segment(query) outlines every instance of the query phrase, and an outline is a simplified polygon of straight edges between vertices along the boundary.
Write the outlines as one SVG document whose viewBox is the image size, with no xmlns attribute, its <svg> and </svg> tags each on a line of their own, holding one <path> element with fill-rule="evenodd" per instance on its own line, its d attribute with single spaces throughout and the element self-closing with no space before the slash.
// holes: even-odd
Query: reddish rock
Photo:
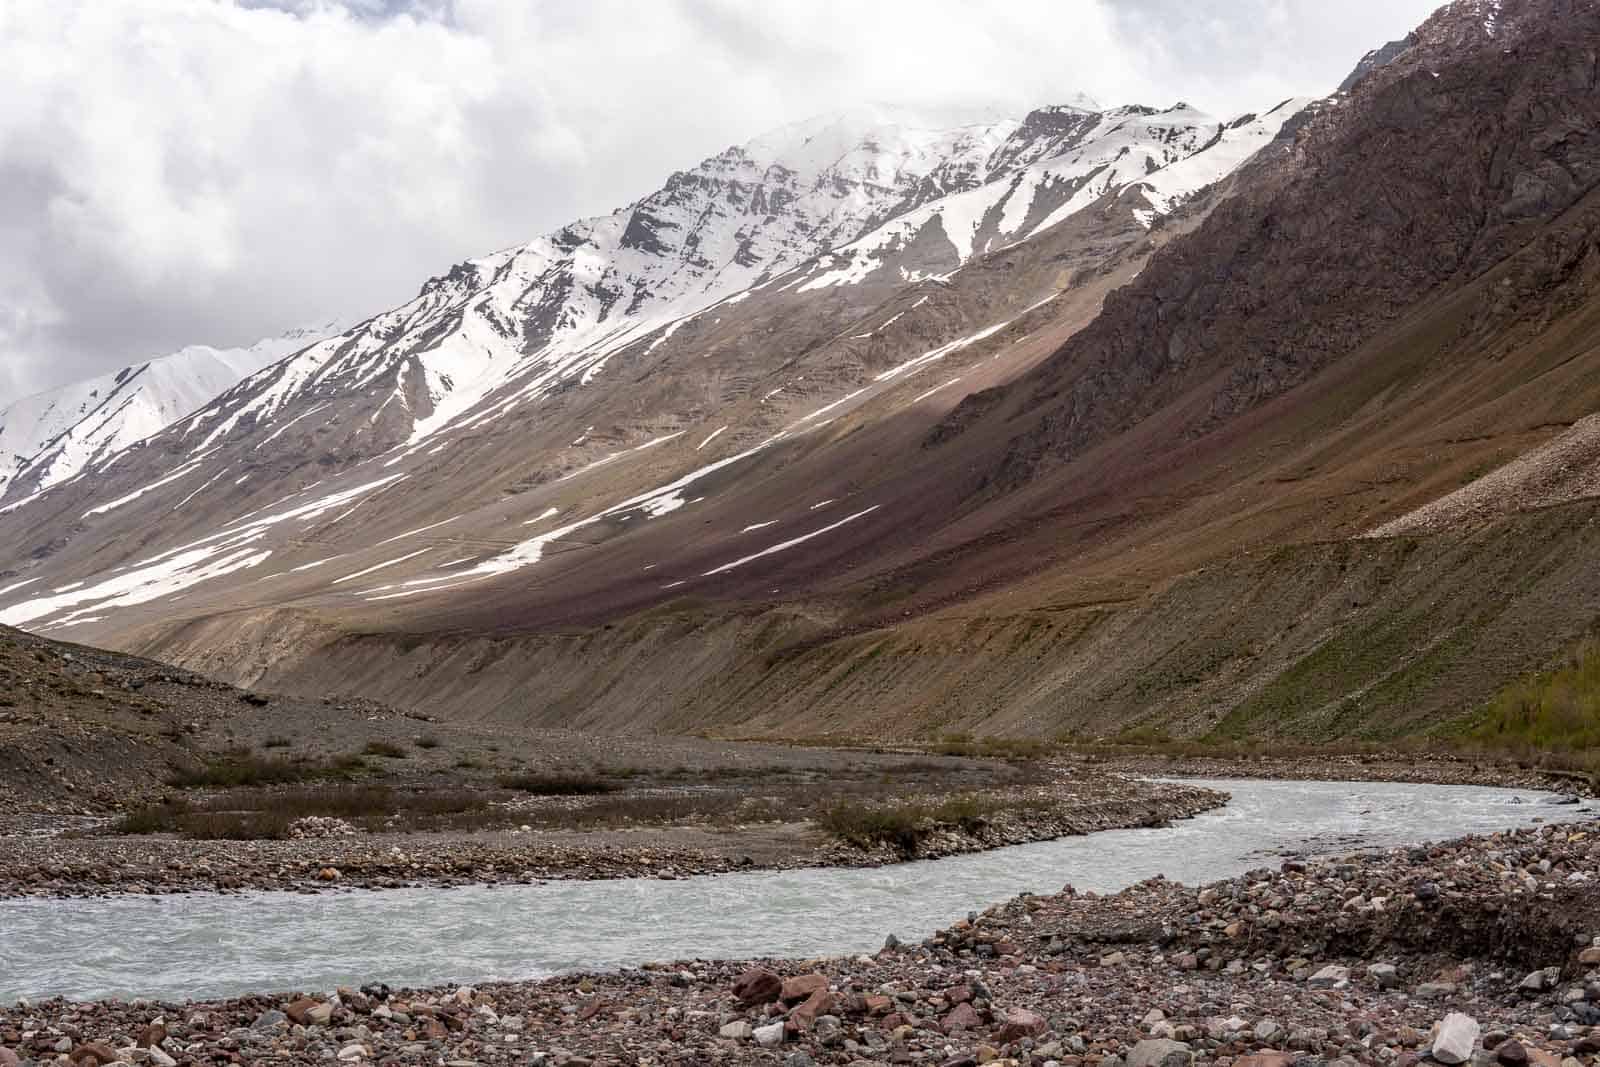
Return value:
<svg viewBox="0 0 1600 1067">
<path fill-rule="evenodd" d="M 826 990 L 829 983 L 827 977 L 821 974 L 814 973 L 787 978 L 782 983 L 780 998 L 786 1002 L 804 1001 L 820 990 Z"/>
<path fill-rule="evenodd" d="M 995 1039 L 1000 1042 L 1007 1043 L 1027 1037 L 1035 1037 L 1045 1032 L 1049 1028 L 1046 1019 L 1034 1012 L 1019 1008 L 1008 1012 L 1002 1025 L 996 1032 Z"/>
<path fill-rule="evenodd" d="M 148 1048 L 159 1045 L 166 1039 L 168 1033 L 165 1026 L 160 1023 L 152 1023 L 144 1029 L 136 1043 L 137 1047 Z"/>
<path fill-rule="evenodd" d="M 959 1004 L 970 1002 L 973 998 L 971 986 L 967 984 L 961 984 L 953 987 L 945 991 L 944 998 L 952 1006 Z"/>
<path fill-rule="evenodd" d="M 759 968 L 755 968 L 745 972 L 736 979 L 732 987 L 732 994 L 743 1005 L 763 1004 L 779 999 L 785 984 L 783 979 L 771 971 Z"/>
<path fill-rule="evenodd" d="M 586 1021 L 592 1018 L 602 1010 L 604 1006 L 604 1002 L 599 999 L 591 999 L 578 1011 L 577 1015 L 578 1021 Z"/>
<path fill-rule="evenodd" d="M 832 1013 L 835 999 L 832 994 L 825 989 L 819 989 L 813 993 L 801 1004 L 791 1012 L 790 1019 L 799 1029 L 809 1029 L 819 1016 Z"/>
<path fill-rule="evenodd" d="M 1268 1051 L 1239 1057 L 1234 1062 L 1235 1067 L 1290 1067 L 1295 1061 L 1296 1057 L 1292 1054 L 1281 1052 Z"/>
<path fill-rule="evenodd" d="M 285 1005 L 283 1009 L 286 1016 L 294 1023 L 300 1025 L 308 1025 L 310 1012 L 318 1006 L 318 1001 L 307 997 L 302 997 Z"/>
<path fill-rule="evenodd" d="M 13 1050 L 0 1045 L 0 1067 L 19 1067 L 20 1063 L 20 1056 Z"/>
<path fill-rule="evenodd" d="M 864 998 L 867 1013 L 876 1016 L 885 1016 L 891 1011 L 893 1003 L 890 997 L 883 995 L 869 995 Z"/>
<path fill-rule="evenodd" d="M 942 1021 L 941 1028 L 945 1034 L 949 1034 L 965 1030 L 971 1030 L 981 1026 L 982 1021 L 977 1012 L 969 1003 L 963 1003 L 958 1005 L 946 1015 Z"/>
<path fill-rule="evenodd" d="M 69 1058 L 75 1064 L 81 1064 L 102 1065 L 114 1063 L 117 1059 L 116 1051 L 109 1046 L 100 1042 L 92 1042 L 80 1045 L 72 1051 Z"/>
</svg>

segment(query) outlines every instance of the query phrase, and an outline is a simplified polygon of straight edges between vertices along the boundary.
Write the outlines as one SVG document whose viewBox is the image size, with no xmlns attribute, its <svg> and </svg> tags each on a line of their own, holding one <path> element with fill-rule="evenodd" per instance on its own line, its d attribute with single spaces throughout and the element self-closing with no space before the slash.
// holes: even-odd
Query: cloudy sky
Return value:
<svg viewBox="0 0 1600 1067">
<path fill-rule="evenodd" d="M 237 345 L 331 316 L 360 317 L 399 303 L 452 263 L 527 239 L 577 217 L 608 212 L 655 188 L 666 174 L 780 123 L 863 102 L 999 106 L 1016 113 L 1084 91 L 1106 104 L 1191 102 L 1223 115 L 1266 107 L 1291 94 L 1328 92 L 1368 48 L 1406 33 L 1438 3 L 1434 0 L 675 0 L 0 0 L 0 406 L 21 395 L 190 344 Z"/>
</svg>

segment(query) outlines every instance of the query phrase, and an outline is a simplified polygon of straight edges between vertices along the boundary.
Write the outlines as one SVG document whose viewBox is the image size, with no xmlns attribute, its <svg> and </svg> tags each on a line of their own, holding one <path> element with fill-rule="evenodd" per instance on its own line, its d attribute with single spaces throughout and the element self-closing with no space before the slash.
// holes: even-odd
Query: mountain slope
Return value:
<svg viewBox="0 0 1600 1067">
<path fill-rule="evenodd" d="M 897 190 L 893 217 L 862 216 L 817 254 L 757 265 L 730 296 L 704 280 L 683 218 L 634 239 L 581 237 L 537 286 L 511 267 L 549 252 L 539 241 L 431 284 L 417 303 L 286 364 L 304 376 L 261 375 L 104 473 L 1 516 L 0 620 L 117 642 L 227 676 L 309 694 L 345 690 L 499 723 L 761 734 L 1110 733 L 1137 722 L 1194 734 L 1389 737 L 1455 723 L 1508 677 L 1540 663 L 1600 617 L 1591 477 L 1543 478 L 1547 462 L 1587 462 L 1579 423 L 1600 404 L 1600 10 L 1589 0 L 1457 0 L 1329 101 L 1208 128 L 1197 149 L 1141 177 L 1121 173 L 1120 136 L 1159 144 L 1182 114 L 1038 112 L 1013 130 L 942 139 L 957 167 L 922 166 Z M 461 388 L 428 385 L 427 359 L 488 335 L 494 307 L 517 355 Z M 1457 502 L 1533 479 L 1524 507 L 1420 509 L 1525 454 L 1533 458 Z M 598 307 L 595 288 L 556 283 L 588 261 L 591 281 L 660 269 L 633 312 Z M 554 320 L 529 311 L 560 291 Z"/>
<path fill-rule="evenodd" d="M 1563 475 L 1555 498 L 1538 482 L 1529 502 L 1389 537 L 1366 535 L 1527 453 L 1535 474 L 1547 455 L 1586 457 L 1562 431 L 1600 409 L 1600 116 L 1595 116 L 1600 15 L 1593 3 L 1528 0 L 1519 4 L 1454 3 L 1418 30 L 1409 48 L 1295 127 L 1291 149 L 1256 158 L 1219 192 L 1179 214 L 1156 248 L 1124 251 L 1141 269 L 1090 325 L 1055 315 L 1076 289 L 969 344 L 958 387 L 881 395 L 818 433 L 790 437 L 700 479 L 587 524 L 545 519 L 547 534 L 508 571 L 473 574 L 457 586 L 409 576 L 419 561 L 474 569 L 504 550 L 458 538 L 345 583 L 345 596 L 304 591 L 254 611 L 201 606 L 188 620 L 153 623 L 136 639 L 203 666 L 290 687 L 365 690 L 497 721 L 772 734 L 980 732 L 1099 735 L 1139 721 L 1188 733 L 1396 736 L 1458 721 L 1509 677 L 1546 661 L 1600 618 L 1591 478 Z M 970 297 L 985 273 L 1026 275 L 1028 243 L 966 268 L 950 283 Z M 999 366 L 1002 388 L 984 390 L 974 371 Z M 370 558 L 375 566 L 418 550 L 400 543 Z"/>
<path fill-rule="evenodd" d="M 22 498 L 65 481 L 188 415 L 249 375 L 338 329 L 333 322 L 317 329 L 296 329 L 244 348 L 218 349 L 200 344 L 105 375 L 26 397 L 0 408 L 0 502 Z"/>
<path fill-rule="evenodd" d="M 5 559 L 47 561 L 15 569 L 14 586 L 54 589 L 7 606 L 8 621 L 73 624 L 258 566 L 313 542 L 373 545 L 410 530 L 460 523 L 451 532 L 509 549 L 473 572 L 493 576 L 538 560 L 554 535 L 519 531 L 547 513 L 587 512 L 578 529 L 639 508 L 656 517 L 682 506 L 669 486 L 714 472 L 838 417 L 938 364 L 972 358 L 997 318 L 1030 313 L 1067 287 L 1073 294 L 1042 313 L 1092 309 L 1105 289 L 1098 279 L 1162 217 L 1272 137 L 1298 109 L 1293 102 L 1222 124 L 1193 110 L 1043 108 L 1024 118 L 935 129 L 872 112 L 793 126 L 714 157 L 627 209 L 460 267 L 426 285 L 415 300 L 273 366 L 77 484 L 0 512 Z M 452 486 L 413 510 L 417 486 Z M 1009 275 L 963 266 L 1005 256 Z M 416 512 L 403 526 L 388 523 L 400 509 Z M 313 519 L 339 527 L 307 536 Z M 849 255 L 850 277 L 840 277 L 836 261 Z M 287 559 L 291 575 L 313 560 Z M 581 480 L 543 503 L 567 479 Z"/>
</svg>

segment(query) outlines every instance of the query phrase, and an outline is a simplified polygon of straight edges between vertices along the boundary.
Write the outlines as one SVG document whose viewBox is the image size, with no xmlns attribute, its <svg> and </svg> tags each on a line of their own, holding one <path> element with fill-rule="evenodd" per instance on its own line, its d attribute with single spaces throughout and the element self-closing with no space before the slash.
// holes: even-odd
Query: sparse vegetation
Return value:
<svg viewBox="0 0 1600 1067">
<path fill-rule="evenodd" d="M 1560 666 L 1520 679 L 1506 687 L 1489 705 L 1480 723 L 1467 735 L 1471 740 L 1498 747 L 1525 748 L 1567 753 L 1600 748 L 1600 639 L 1588 638 L 1575 647 Z"/>
<path fill-rule="evenodd" d="M 576 796 L 605 794 L 616 791 L 618 787 L 613 783 L 597 776 L 580 774 L 556 774 L 518 773 L 503 775 L 498 780 L 498 784 L 503 788 L 541 796 Z"/>
<path fill-rule="evenodd" d="M 401 759 L 408 758 L 409 754 L 403 746 L 391 742 L 375 740 L 367 743 L 362 751 L 361 755 L 394 759 Z"/>
<path fill-rule="evenodd" d="M 424 735 L 416 737 L 413 744 L 419 749 L 430 750 L 441 747 L 442 743 L 438 737 L 434 735 Z"/>
<path fill-rule="evenodd" d="M 381 786 L 325 786 L 284 789 L 236 790 L 199 803 L 177 798 L 128 813 L 113 827 L 123 834 L 174 833 L 194 839 L 249 840 L 285 838 L 293 822 L 309 816 L 337 817 L 369 831 L 397 828 L 410 830 L 470 829 L 506 823 L 509 816 L 491 810 L 491 798 L 479 790 L 399 790 Z"/>
<path fill-rule="evenodd" d="M 955 828 L 969 833 L 977 831 L 994 816 L 1005 811 L 1038 811 L 1050 806 L 1050 800 L 1032 797 L 985 796 L 967 793 L 932 801 L 918 800 L 888 804 L 845 800 L 837 802 L 819 813 L 815 821 L 821 829 L 838 840 L 859 848 L 870 848 L 886 844 L 892 846 L 905 855 L 915 855 L 924 835 L 942 828 Z"/>
<path fill-rule="evenodd" d="M 174 771 L 167 779 L 167 784 L 179 788 L 196 788 L 211 787 L 230 788 L 292 783 L 301 781 L 311 775 L 307 765 L 285 759 L 254 756 L 246 751 L 234 750 L 197 768 L 185 768 Z"/>
</svg>

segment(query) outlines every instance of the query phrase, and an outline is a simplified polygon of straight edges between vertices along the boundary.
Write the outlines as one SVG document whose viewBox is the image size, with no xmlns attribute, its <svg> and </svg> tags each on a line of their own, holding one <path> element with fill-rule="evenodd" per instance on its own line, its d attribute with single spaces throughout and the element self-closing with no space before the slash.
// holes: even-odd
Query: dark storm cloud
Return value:
<svg viewBox="0 0 1600 1067">
<path fill-rule="evenodd" d="M 666 174 L 780 123 L 868 100 L 936 108 L 995 105 L 1016 113 L 1084 91 L 1106 103 L 1190 101 L 1224 116 L 1331 89 L 1366 49 L 1402 34 L 1430 10 L 1428 0 L 993 0 L 810 0 L 804 3 L 698 0 L 527 2 L 520 0 L 60 0 L 0 8 L 0 401 L 191 343 L 244 344 L 296 325 L 375 312 L 405 299 L 454 262 L 528 239 L 576 217 L 608 211 L 655 187 Z"/>
</svg>

